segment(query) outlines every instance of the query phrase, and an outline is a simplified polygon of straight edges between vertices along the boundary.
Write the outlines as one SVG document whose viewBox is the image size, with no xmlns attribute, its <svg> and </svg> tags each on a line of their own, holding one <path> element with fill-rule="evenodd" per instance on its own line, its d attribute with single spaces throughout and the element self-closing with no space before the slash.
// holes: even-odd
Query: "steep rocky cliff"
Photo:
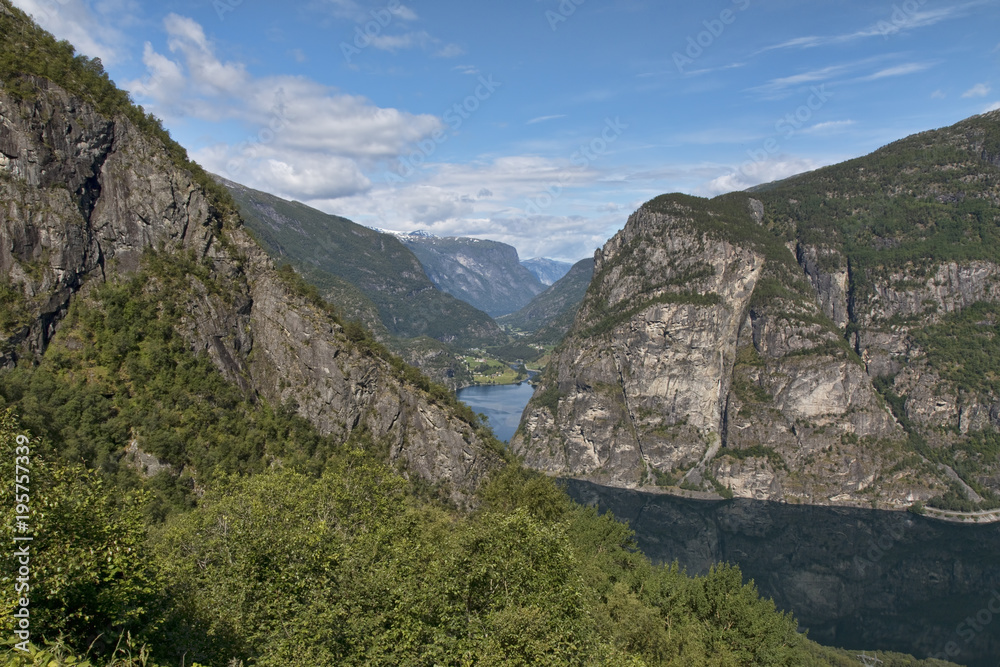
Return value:
<svg viewBox="0 0 1000 667">
<path fill-rule="evenodd" d="M 432 282 L 442 290 L 495 317 L 515 312 L 544 290 L 544 286 L 534 274 L 521 264 L 516 249 L 511 246 L 493 241 L 455 237 L 440 238 L 423 234 L 400 235 L 402 242 L 414 252 Z"/>
<path fill-rule="evenodd" d="M 405 373 L 346 337 L 342 326 L 280 275 L 262 249 L 246 234 L 231 202 L 205 186 L 170 153 L 180 148 L 139 129 L 123 115 L 100 114 L 92 103 L 40 77 L 22 77 L 16 94 L 0 88 L 0 311 L 0 363 L 7 368 L 31 363 L 45 353 L 73 301 L 86 299 L 92 285 L 118 280 L 140 269 L 153 249 L 158 257 L 185 259 L 205 268 L 209 281 L 189 276 L 190 287 L 175 297 L 184 314 L 179 327 L 195 353 L 205 352 L 231 381 L 275 405 L 292 405 L 323 433 L 344 437 L 362 430 L 387 450 L 391 459 L 429 482 L 446 484 L 458 503 L 500 459 L 483 436 L 444 402 L 410 383 Z"/>
<path fill-rule="evenodd" d="M 663 196 L 644 205 L 596 256 L 595 276 L 566 343 L 561 346 L 526 412 L 513 445 L 534 468 L 618 486 L 658 485 L 793 502 L 899 507 L 930 498 L 957 506 L 1000 500 L 1000 441 L 996 429 L 1000 397 L 995 379 L 998 330 L 997 252 L 1000 248 L 1000 169 L 982 157 L 995 153 L 1000 115 L 995 113 L 896 143 L 868 157 L 766 187 L 750 195 L 732 194 L 711 201 L 679 195 Z"/>
</svg>

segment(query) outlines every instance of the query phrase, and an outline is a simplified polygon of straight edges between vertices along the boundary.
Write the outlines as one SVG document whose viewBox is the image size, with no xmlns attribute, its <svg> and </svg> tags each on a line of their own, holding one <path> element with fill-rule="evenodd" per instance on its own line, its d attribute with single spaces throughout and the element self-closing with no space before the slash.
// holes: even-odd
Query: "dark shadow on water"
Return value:
<svg viewBox="0 0 1000 667">
<path fill-rule="evenodd" d="M 941 657 L 950 648 L 953 662 L 974 667 L 997 667 L 1000 656 L 1000 524 L 973 526 L 947 524 L 908 513 L 785 504 L 751 500 L 701 501 L 605 487 L 575 480 L 563 480 L 570 495 L 581 504 L 594 505 L 630 523 L 641 550 L 656 562 L 678 561 L 689 573 L 703 573 L 715 562 L 739 564 L 746 579 L 754 579 L 762 596 L 773 598 L 780 609 L 792 611 L 812 639 L 831 646 L 904 652 L 923 657 Z"/>
</svg>

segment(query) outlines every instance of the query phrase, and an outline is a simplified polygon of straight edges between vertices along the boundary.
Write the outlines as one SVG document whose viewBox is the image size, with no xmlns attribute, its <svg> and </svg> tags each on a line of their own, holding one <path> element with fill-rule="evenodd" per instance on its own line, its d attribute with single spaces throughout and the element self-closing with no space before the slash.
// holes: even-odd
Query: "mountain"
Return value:
<svg viewBox="0 0 1000 667">
<path fill-rule="evenodd" d="M 437 289 L 428 278 L 416 256 L 394 236 L 358 225 L 342 217 L 326 214 L 298 202 L 292 202 L 219 178 L 232 195 L 250 232 L 277 261 L 292 262 L 333 303 L 344 308 L 347 315 L 377 328 L 372 309 L 377 312 L 377 320 L 392 336 L 409 339 L 424 336 L 463 347 L 473 347 L 504 344 L 506 338 L 489 316 L 466 303 Z"/>
<path fill-rule="evenodd" d="M 515 312 L 528 303 L 545 288 L 535 275 L 520 263 L 516 249 L 511 246 L 493 241 L 455 237 L 440 238 L 423 234 L 409 234 L 398 237 L 416 255 L 431 281 L 440 289 L 495 317 Z"/>
<path fill-rule="evenodd" d="M 518 330 L 534 334 L 533 339 L 546 342 L 557 343 L 564 337 L 569 330 L 593 276 L 594 258 L 588 258 L 577 263 L 560 279 L 548 289 L 536 297 L 526 306 L 517 312 L 497 319 L 500 323 Z"/>
<path fill-rule="evenodd" d="M 530 270 L 538 279 L 543 285 L 548 286 L 552 285 L 567 274 L 573 265 L 569 263 L 543 258 L 535 258 L 524 260 L 520 263 Z"/>
<path fill-rule="evenodd" d="M 896 142 L 868 156 L 760 188 L 707 200 L 683 195 L 664 195 L 645 204 L 597 255 L 594 277 L 571 331 L 549 367 L 512 443 L 528 464 L 553 474 L 579 476 L 615 486 L 673 485 L 777 501 L 903 508 L 918 500 L 958 511 L 1000 506 L 1000 384 L 1000 180 L 1000 113 L 995 112 Z"/>
<path fill-rule="evenodd" d="M 5 84 L 0 93 L 0 277 L 0 365 L 22 374 L 54 355 L 60 357 L 60 378 L 75 390 L 57 400 L 90 396 L 96 403 L 83 412 L 96 423 L 113 422 L 133 397 L 141 394 L 146 416 L 79 442 L 76 456 L 94 466 L 133 441 L 201 483 L 210 476 L 197 425 L 180 426 L 157 414 L 166 398 L 142 394 L 144 365 L 159 358 L 165 369 L 184 369 L 193 376 L 203 362 L 262 405 L 285 406 L 324 435 L 343 441 L 362 431 L 412 474 L 445 486 L 457 503 L 470 496 L 482 476 L 500 461 L 491 445 L 443 387 L 436 388 L 372 342 L 364 331 L 339 322 L 293 272 L 279 271 L 244 229 L 234 202 L 172 141 L 155 120 L 143 115 L 90 61 L 66 60 L 66 46 L 38 37 L 46 51 L 25 56 L 8 46 L 2 66 L 18 65 L 15 73 L 0 71 Z M 53 60 L 61 64 L 47 71 L 61 73 L 69 90 L 29 72 Z M 0 381 L 6 402 L 20 405 L 15 375 Z M 168 346 L 156 355 L 143 353 L 122 366 L 143 340 Z"/>
</svg>

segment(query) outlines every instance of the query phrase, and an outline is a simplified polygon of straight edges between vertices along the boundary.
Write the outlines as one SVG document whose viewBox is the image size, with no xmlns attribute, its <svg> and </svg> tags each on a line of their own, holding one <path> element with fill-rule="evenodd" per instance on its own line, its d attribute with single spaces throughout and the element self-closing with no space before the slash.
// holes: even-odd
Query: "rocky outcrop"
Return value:
<svg viewBox="0 0 1000 667">
<path fill-rule="evenodd" d="M 871 155 L 755 189 L 752 195 L 736 193 L 710 200 L 671 194 L 646 203 L 598 254 L 596 274 L 571 331 L 527 409 L 514 446 L 537 469 L 624 487 L 651 485 L 769 500 L 898 508 L 927 499 L 953 510 L 1000 507 L 1000 288 L 999 238 L 1000 176 L 994 157 L 1000 150 L 1000 111 L 893 143 Z"/>
<path fill-rule="evenodd" d="M 876 393 L 863 363 L 845 341 L 837 321 L 848 324 L 848 272 L 816 249 L 762 244 L 740 231 L 760 224 L 761 204 L 744 196 L 735 213 L 692 198 L 664 197 L 641 208 L 597 256 L 594 280 L 575 323 L 526 413 L 513 445 L 529 465 L 556 475 L 580 477 L 611 485 L 632 488 L 647 485 L 724 490 L 743 497 L 828 503 L 868 504 L 875 485 L 883 503 L 901 507 L 930 494 L 929 482 L 886 473 L 899 459 L 891 446 L 905 435 Z M 815 295 L 802 282 L 801 293 L 786 287 L 788 271 L 801 271 Z M 724 230 L 700 223 L 706 215 Z"/>
<path fill-rule="evenodd" d="M 211 268 L 213 279 L 226 289 L 211 291 L 195 279 L 185 299 L 182 332 L 195 350 L 205 350 L 224 374 L 243 388 L 276 404 L 292 402 L 323 433 L 346 437 L 362 428 L 409 472 L 449 487 L 454 501 L 461 503 L 500 459 L 470 427 L 422 391 L 404 382 L 386 362 L 348 342 L 335 321 L 285 284 L 262 249 L 242 230 L 238 217 L 221 213 L 187 171 L 175 166 L 160 142 L 148 137 L 123 118 L 108 119 L 54 85 L 38 79 L 36 97 L 24 102 L 0 92 L 0 229 L 0 273 L 23 299 L 24 319 L 1 333 L 5 366 L 30 362 L 43 352 L 72 300 L 85 297 L 88 285 L 137 270 L 150 248 L 167 257 L 180 252 Z"/>
</svg>

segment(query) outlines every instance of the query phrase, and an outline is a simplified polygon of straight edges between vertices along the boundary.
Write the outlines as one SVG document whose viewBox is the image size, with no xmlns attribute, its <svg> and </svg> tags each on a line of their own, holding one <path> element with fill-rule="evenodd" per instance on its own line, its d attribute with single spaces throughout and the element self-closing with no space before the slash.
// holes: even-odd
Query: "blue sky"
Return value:
<svg viewBox="0 0 1000 667">
<path fill-rule="evenodd" d="M 158 0 L 13 0 L 49 30 L 103 61 L 112 78 L 158 116 L 198 162 L 223 176 L 378 228 L 497 239 L 517 246 L 522 258 L 545 256 L 569 261 L 588 256 L 618 229 L 640 203 L 665 192 L 717 195 L 861 155 L 914 132 L 945 126 L 1000 105 L 1000 0 L 863 2 L 854 0 L 718 0 L 700 3 L 644 0 L 509 0 L 505 2 L 458 2 L 450 0 Z"/>
</svg>

